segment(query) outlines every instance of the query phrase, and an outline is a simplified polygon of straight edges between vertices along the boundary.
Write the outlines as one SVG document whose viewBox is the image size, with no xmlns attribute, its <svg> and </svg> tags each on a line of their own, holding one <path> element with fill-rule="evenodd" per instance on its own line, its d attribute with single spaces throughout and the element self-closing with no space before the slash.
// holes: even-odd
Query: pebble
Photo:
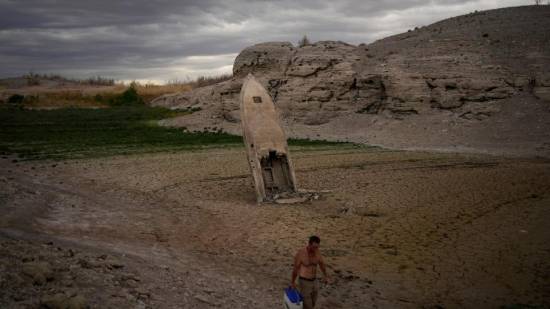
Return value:
<svg viewBox="0 0 550 309">
<path fill-rule="evenodd" d="M 201 302 L 208 304 L 212 306 L 220 307 L 220 304 L 211 299 L 207 296 L 199 294 L 195 294 L 197 295 L 194 295 L 194 298 Z"/>
</svg>

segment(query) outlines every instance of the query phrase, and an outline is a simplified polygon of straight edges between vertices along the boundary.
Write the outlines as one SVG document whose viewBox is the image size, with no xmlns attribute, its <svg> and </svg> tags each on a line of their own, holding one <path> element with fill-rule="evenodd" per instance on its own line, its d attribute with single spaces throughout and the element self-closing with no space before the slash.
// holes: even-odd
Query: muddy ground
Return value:
<svg viewBox="0 0 550 309">
<path fill-rule="evenodd" d="M 282 308 L 282 289 L 289 284 L 292 256 L 312 233 L 322 237 L 321 247 L 333 278 L 332 284 L 321 287 L 319 308 L 487 308 L 533 306 L 550 307 L 550 160 L 511 158 L 491 156 L 396 151 L 348 147 L 293 151 L 299 187 L 323 192 L 319 199 L 300 205 L 257 205 L 243 150 L 239 148 L 62 161 L 18 161 L 10 156 L 0 160 L 0 308 L 62 307 L 123 308 Z"/>
</svg>

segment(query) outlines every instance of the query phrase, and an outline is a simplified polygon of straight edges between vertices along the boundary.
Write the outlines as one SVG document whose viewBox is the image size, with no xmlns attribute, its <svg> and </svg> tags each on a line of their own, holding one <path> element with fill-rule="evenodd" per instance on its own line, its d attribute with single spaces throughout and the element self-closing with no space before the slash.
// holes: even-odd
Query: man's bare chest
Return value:
<svg viewBox="0 0 550 309">
<path fill-rule="evenodd" d="M 316 267 L 318 264 L 320 259 L 318 255 L 310 255 L 306 253 L 307 254 L 303 254 L 301 258 L 301 266 L 308 267 L 306 268 L 312 267 Z"/>
</svg>

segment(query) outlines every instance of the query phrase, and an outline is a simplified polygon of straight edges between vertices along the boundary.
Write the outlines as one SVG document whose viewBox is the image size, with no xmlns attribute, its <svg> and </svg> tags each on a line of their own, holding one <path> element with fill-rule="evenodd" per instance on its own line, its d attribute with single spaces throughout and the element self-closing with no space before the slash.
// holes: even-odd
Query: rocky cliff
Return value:
<svg viewBox="0 0 550 309">
<path fill-rule="evenodd" d="M 500 153 L 526 155 L 550 155 L 550 6 L 526 6 L 473 13 L 449 19 L 368 44 L 352 45 L 343 42 L 323 41 L 298 48 L 287 42 L 262 43 L 244 49 L 235 59 L 232 80 L 186 93 L 169 95 L 155 99 L 152 104 L 174 108 L 201 107 L 201 112 L 165 123 L 194 129 L 215 128 L 239 134 L 239 94 L 243 77 L 252 72 L 272 94 L 290 136 L 354 141 L 405 149 L 428 149 Z"/>
</svg>

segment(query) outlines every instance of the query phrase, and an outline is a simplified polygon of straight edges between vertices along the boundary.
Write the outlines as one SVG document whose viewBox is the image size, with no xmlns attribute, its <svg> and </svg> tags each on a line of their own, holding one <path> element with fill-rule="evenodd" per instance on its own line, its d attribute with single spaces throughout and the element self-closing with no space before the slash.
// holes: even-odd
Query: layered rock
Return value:
<svg viewBox="0 0 550 309">
<path fill-rule="evenodd" d="M 320 137 L 335 138 L 329 132 L 316 130 L 314 126 L 330 127 L 331 123 L 345 122 L 348 117 L 356 123 L 376 122 L 378 118 L 393 121 L 414 120 L 415 124 L 430 123 L 425 119 L 446 119 L 454 125 L 477 126 L 497 115 L 507 122 L 505 105 L 519 98 L 534 102 L 537 116 L 550 99 L 550 34 L 550 6 L 529 6 L 474 13 L 449 19 L 369 44 L 351 45 L 343 42 L 323 41 L 298 48 L 287 42 L 273 42 L 258 44 L 245 49 L 235 58 L 232 80 L 186 93 L 166 96 L 154 100 L 152 104 L 175 108 L 200 107 L 208 120 L 219 127 L 233 128 L 239 122 L 238 103 L 242 78 L 252 72 L 269 91 L 289 128 L 308 126 Z M 351 137 L 353 141 L 384 143 L 365 132 L 372 127 L 360 125 L 344 130 L 337 138 Z M 423 132 L 429 135 L 441 133 L 427 128 Z M 297 129 L 295 136 L 302 137 L 308 135 Z M 539 131 L 548 138 L 539 127 Z"/>
<path fill-rule="evenodd" d="M 245 49 L 236 58 L 233 71 L 234 79 L 219 84 L 199 89 L 189 93 L 169 95 L 158 98 L 151 104 L 177 108 L 197 107 L 215 110 L 226 120 L 232 122 L 239 121 L 238 104 L 240 89 L 242 85 L 242 78 L 251 72 L 261 81 L 272 96 L 283 116 L 302 121 L 307 124 L 318 124 L 327 122 L 331 118 L 336 117 L 339 111 L 345 111 L 353 109 L 361 95 L 366 98 L 381 91 L 375 87 L 366 87 L 360 92 L 357 88 L 356 72 L 353 66 L 361 60 L 356 53 L 357 47 L 341 42 L 323 41 L 297 49 L 287 42 L 272 42 L 259 44 Z"/>
</svg>

